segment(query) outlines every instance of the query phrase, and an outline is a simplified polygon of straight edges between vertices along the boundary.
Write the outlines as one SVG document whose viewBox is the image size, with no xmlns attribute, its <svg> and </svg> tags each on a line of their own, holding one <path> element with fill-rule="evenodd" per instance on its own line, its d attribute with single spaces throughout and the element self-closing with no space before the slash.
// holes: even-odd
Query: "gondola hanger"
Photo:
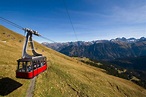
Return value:
<svg viewBox="0 0 146 97">
<path fill-rule="evenodd" d="M 22 56 L 21 58 L 17 60 L 18 66 L 17 64 L 16 77 L 19 78 L 23 78 L 30 79 L 38 75 L 47 69 L 47 60 L 46 56 L 43 56 L 43 55 L 36 52 L 34 46 L 32 37 L 34 36 L 32 35 L 41 36 L 37 31 L 31 29 L 25 28 L 23 28 L 23 27 L 16 24 L 4 18 L 0 17 L 0 19 L 9 24 L 22 30 L 24 30 L 24 31 L 26 34 L 25 38 L 26 37 L 23 47 L 22 52 Z M 29 41 L 31 46 L 31 50 L 33 55 L 31 55 L 27 54 L 27 49 L 28 41 Z M 43 37 L 44 38 L 50 41 L 50 39 Z"/>
</svg>

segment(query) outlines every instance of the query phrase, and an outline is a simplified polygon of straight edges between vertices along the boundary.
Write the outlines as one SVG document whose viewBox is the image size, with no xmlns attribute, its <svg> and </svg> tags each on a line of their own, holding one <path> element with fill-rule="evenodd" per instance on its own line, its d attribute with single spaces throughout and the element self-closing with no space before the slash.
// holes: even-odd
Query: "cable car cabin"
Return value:
<svg viewBox="0 0 146 97">
<path fill-rule="evenodd" d="M 47 65 L 46 58 L 45 56 L 38 56 L 30 58 L 22 59 L 17 60 L 18 64 L 18 66 L 16 72 L 16 77 L 19 78 L 23 78 L 30 79 L 36 76 L 47 69 Z"/>
<path fill-rule="evenodd" d="M 24 78 L 29 79 L 34 77 L 47 69 L 47 61 L 46 57 L 41 54 L 39 54 L 35 51 L 33 42 L 32 37 L 32 35 L 40 36 L 40 34 L 36 31 L 26 28 L 24 29 L 23 29 L 26 33 L 27 31 L 26 38 L 23 48 L 22 53 L 22 58 L 17 60 L 18 64 L 18 66 L 16 72 L 16 77 L 19 78 Z M 33 55 L 31 55 L 27 54 L 27 49 L 28 41 L 29 41 L 31 46 L 31 50 Z"/>
</svg>

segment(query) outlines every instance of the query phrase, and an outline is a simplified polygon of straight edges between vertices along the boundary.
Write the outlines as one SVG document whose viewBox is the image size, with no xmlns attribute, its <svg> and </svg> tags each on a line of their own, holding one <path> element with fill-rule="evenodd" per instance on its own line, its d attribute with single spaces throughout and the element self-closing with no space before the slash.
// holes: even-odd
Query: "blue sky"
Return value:
<svg viewBox="0 0 146 97">
<path fill-rule="evenodd" d="M 9 20 L 24 27 L 29 28 L 36 30 L 41 34 L 44 36 L 57 42 L 78 41 L 87 41 L 103 39 L 110 39 L 120 37 L 125 37 L 127 38 L 132 37 L 139 38 L 143 36 L 146 37 L 146 0 L 7 0 L 1 0 L 0 7 L 0 16 Z M 5 26 L 10 29 L 24 35 L 24 32 L 21 30 L 5 23 L 2 21 L 0 21 L 0 24 Z M 75 30 L 75 34 L 74 32 L 68 16 L 64 2 L 66 2 L 67 8 L 73 24 Z M 41 38 L 35 37 L 35 40 L 39 42 L 49 41 L 45 40 Z"/>
</svg>

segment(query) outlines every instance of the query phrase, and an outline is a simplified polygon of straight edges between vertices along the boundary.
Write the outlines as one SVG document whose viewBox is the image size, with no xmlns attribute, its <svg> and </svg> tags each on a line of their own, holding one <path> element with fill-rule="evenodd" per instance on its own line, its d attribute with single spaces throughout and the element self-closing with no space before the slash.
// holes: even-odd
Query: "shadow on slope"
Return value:
<svg viewBox="0 0 146 97">
<path fill-rule="evenodd" d="M 18 88 L 22 86 L 22 84 L 10 78 L 6 77 L 1 79 L 0 80 L 0 94 L 1 96 L 5 96 L 9 94 Z"/>
</svg>

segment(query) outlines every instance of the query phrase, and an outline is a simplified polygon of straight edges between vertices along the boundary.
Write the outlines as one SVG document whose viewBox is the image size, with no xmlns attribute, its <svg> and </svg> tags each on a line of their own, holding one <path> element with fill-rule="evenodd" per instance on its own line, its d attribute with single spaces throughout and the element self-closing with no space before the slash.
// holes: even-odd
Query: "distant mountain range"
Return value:
<svg viewBox="0 0 146 97">
<path fill-rule="evenodd" d="M 111 60 L 119 58 L 132 57 L 142 56 L 146 55 L 146 38 L 144 37 L 139 38 L 141 39 L 131 38 L 127 39 L 123 37 L 122 38 L 118 38 L 109 40 L 99 40 L 87 42 L 81 41 L 74 42 L 58 43 L 51 43 L 43 42 L 42 44 L 48 47 L 58 51 L 69 56 L 87 57 L 88 58 L 98 60 Z"/>
</svg>

